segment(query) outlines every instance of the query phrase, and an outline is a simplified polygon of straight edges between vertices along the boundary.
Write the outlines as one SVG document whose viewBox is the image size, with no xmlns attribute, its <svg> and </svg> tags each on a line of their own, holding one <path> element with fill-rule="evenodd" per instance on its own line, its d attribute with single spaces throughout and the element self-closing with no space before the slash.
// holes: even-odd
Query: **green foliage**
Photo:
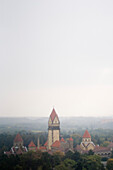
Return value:
<svg viewBox="0 0 113 170">
<path fill-rule="evenodd" d="M 64 161 L 64 165 L 67 167 L 69 168 L 67 169 L 71 169 L 70 170 L 74 168 L 75 167 L 77 163 L 73 160 L 69 159 L 65 159 Z"/>
<path fill-rule="evenodd" d="M 30 151 L 29 152 L 22 155 L 17 156 L 11 155 L 9 157 L 5 155 L 1 155 L 0 158 L 0 169 L 3 170 L 7 170 L 5 169 L 12 170 L 53 170 L 51 169 L 60 170 L 82 170 L 84 169 L 89 170 L 104 170 L 103 166 L 101 163 L 101 159 L 99 156 L 95 155 L 87 155 L 89 154 L 81 155 L 81 154 L 77 152 L 73 153 L 68 151 L 64 157 L 61 152 L 51 155 L 46 152 L 43 153 L 39 151 L 36 152 Z"/>
<path fill-rule="evenodd" d="M 94 155 L 94 152 L 91 150 L 89 150 L 88 155 Z"/>
<path fill-rule="evenodd" d="M 82 166 L 88 170 L 99 170 L 97 169 L 102 170 L 103 169 L 103 165 L 101 163 L 101 158 L 99 156 L 95 155 L 91 155 L 87 156 L 83 156 L 83 159 L 84 165 Z"/>
<path fill-rule="evenodd" d="M 57 170 L 69 170 L 63 163 L 59 165 L 58 165 L 53 169 Z"/>
<path fill-rule="evenodd" d="M 107 161 L 108 159 L 108 157 L 103 157 L 102 156 L 101 161 Z"/>
<path fill-rule="evenodd" d="M 113 170 L 113 159 L 111 157 L 109 160 L 108 158 L 107 165 L 108 166 L 106 166 L 108 170 Z"/>
</svg>

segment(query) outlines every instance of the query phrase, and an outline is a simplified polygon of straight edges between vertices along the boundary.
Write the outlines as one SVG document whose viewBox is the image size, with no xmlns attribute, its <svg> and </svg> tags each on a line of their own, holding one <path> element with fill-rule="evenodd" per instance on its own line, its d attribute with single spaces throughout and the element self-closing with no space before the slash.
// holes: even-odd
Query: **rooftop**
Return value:
<svg viewBox="0 0 113 170">
<path fill-rule="evenodd" d="M 32 140 L 28 146 L 29 147 L 36 147 L 36 146 L 33 142 Z"/>
<path fill-rule="evenodd" d="M 88 130 L 86 130 L 83 136 L 83 138 L 91 138 L 90 134 L 89 134 Z"/>
<path fill-rule="evenodd" d="M 23 142 L 23 140 L 19 133 L 18 133 L 15 138 L 14 141 L 15 142 Z"/>
<path fill-rule="evenodd" d="M 53 121 L 56 116 L 58 119 L 58 114 L 57 116 L 56 112 L 54 108 L 53 109 L 50 116 L 52 121 Z"/>
</svg>

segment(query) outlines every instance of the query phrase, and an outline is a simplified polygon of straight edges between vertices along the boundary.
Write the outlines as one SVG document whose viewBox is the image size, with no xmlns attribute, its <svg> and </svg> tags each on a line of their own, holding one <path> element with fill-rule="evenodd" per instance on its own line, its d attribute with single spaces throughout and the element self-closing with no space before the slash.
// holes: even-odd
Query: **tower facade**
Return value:
<svg viewBox="0 0 113 170">
<path fill-rule="evenodd" d="M 48 125 L 48 149 L 51 149 L 51 145 L 56 141 L 59 141 L 60 133 L 60 122 L 57 114 L 56 113 L 55 109 L 53 108 L 52 112 L 49 118 Z"/>
</svg>

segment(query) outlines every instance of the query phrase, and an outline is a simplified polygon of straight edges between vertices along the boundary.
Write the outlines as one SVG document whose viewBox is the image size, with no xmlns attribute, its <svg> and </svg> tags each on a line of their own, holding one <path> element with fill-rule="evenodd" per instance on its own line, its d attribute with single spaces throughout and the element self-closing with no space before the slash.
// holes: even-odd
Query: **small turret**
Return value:
<svg viewBox="0 0 113 170">
<path fill-rule="evenodd" d="M 28 146 L 28 149 L 34 151 L 36 151 L 36 146 L 32 140 Z"/>
</svg>

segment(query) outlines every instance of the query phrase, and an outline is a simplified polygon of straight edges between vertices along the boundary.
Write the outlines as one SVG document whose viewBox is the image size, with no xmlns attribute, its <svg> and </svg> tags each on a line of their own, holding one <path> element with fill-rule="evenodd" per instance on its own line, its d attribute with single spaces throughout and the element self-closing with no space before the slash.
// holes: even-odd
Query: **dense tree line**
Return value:
<svg viewBox="0 0 113 170">
<path fill-rule="evenodd" d="M 47 152 L 43 153 L 41 151 L 33 152 L 34 151 L 29 151 L 29 152 L 22 155 L 18 155 L 14 156 L 15 155 L 10 155 L 9 157 L 6 155 L 1 155 L 0 158 L 0 169 L 3 170 L 43 170 L 104 170 L 104 167 L 102 163 L 101 165 L 101 160 L 99 156 L 95 155 L 91 155 L 93 154 L 91 153 L 83 155 L 77 152 L 73 153 L 70 151 L 65 154 L 65 155 L 62 153 L 61 152 L 57 152 L 52 155 L 48 154 Z"/>
</svg>

